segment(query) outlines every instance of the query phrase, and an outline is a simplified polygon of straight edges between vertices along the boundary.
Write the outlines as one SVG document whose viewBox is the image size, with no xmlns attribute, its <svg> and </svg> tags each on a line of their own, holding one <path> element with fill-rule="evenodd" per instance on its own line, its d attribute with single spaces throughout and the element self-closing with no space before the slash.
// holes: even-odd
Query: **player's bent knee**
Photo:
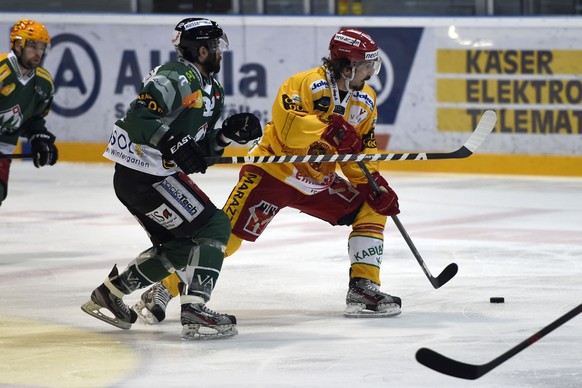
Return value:
<svg viewBox="0 0 582 388">
<path fill-rule="evenodd" d="M 227 215 L 222 211 L 217 211 L 207 222 L 205 226 L 204 230 L 197 234 L 194 240 L 201 239 L 212 239 L 217 240 L 226 246 L 229 240 L 231 229 L 230 221 Z"/>
<path fill-rule="evenodd" d="M 232 255 L 241 247 L 243 239 L 231 233 L 228 243 L 226 247 L 225 256 L 228 257 Z"/>
</svg>

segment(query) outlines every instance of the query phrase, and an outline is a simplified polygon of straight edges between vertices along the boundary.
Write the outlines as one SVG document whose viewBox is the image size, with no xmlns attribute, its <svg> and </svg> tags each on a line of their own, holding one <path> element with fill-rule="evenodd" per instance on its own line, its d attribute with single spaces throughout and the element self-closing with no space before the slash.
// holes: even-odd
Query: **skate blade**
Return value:
<svg viewBox="0 0 582 388">
<path fill-rule="evenodd" d="M 199 324 L 187 324 L 183 326 L 181 339 L 187 341 L 205 340 L 218 339 L 225 338 L 237 335 L 238 333 L 236 325 L 232 324 L 231 325 L 209 326 L 203 326 Z"/>
<path fill-rule="evenodd" d="M 380 310 L 378 311 L 366 309 L 366 306 L 363 304 L 348 304 L 345 309 L 343 314 L 345 317 L 356 318 L 376 318 L 393 317 L 398 315 L 401 313 L 401 309 L 398 305 L 394 303 L 384 305 L 380 306 Z"/>
<path fill-rule="evenodd" d="M 131 328 L 131 323 L 121 321 L 116 318 L 112 318 L 101 313 L 100 309 L 105 307 L 103 307 L 90 300 L 81 306 L 82 311 L 98 319 L 117 327 L 122 329 L 127 330 Z"/>
<path fill-rule="evenodd" d="M 147 309 L 144 302 L 140 299 L 132 308 L 132 310 L 136 312 L 137 316 L 145 323 L 149 325 L 155 325 L 159 323 L 159 322 L 155 316 Z"/>
</svg>

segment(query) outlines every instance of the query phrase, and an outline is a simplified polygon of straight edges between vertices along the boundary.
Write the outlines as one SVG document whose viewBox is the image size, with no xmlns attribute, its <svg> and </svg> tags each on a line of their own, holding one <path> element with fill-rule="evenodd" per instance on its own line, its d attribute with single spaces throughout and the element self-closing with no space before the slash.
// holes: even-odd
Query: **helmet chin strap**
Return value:
<svg viewBox="0 0 582 388">
<path fill-rule="evenodd" d="M 351 76 L 349 78 L 347 77 L 342 73 L 342 77 L 344 80 L 344 84 L 348 92 L 351 91 L 350 82 L 354 79 L 355 75 L 355 72 L 352 66 Z"/>
</svg>

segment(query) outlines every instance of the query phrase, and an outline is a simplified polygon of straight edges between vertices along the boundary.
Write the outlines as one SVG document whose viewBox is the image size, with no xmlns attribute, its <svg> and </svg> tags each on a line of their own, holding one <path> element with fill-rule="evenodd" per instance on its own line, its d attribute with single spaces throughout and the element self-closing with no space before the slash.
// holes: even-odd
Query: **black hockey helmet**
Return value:
<svg viewBox="0 0 582 388">
<path fill-rule="evenodd" d="M 195 63 L 198 56 L 198 49 L 202 46 L 207 47 L 211 53 L 215 53 L 219 50 L 224 51 L 228 49 L 228 40 L 227 36 L 216 22 L 203 18 L 186 18 L 179 22 L 174 29 L 172 40 L 178 54 Z"/>
</svg>

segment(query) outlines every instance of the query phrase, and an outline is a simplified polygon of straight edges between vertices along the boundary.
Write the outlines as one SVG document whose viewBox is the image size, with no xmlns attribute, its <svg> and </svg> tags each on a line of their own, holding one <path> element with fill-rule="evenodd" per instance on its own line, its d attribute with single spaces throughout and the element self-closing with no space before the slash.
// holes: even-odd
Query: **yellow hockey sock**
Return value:
<svg viewBox="0 0 582 388">
<path fill-rule="evenodd" d="M 172 273 L 172 274 L 168 276 L 162 280 L 162 283 L 170 293 L 172 296 L 174 298 L 178 296 L 180 292 L 179 291 L 178 284 L 182 281 L 176 273 Z"/>
<path fill-rule="evenodd" d="M 373 266 L 365 264 L 353 263 L 351 267 L 351 278 L 363 278 L 368 279 L 380 286 L 381 283 L 380 278 L 380 268 Z"/>
</svg>

